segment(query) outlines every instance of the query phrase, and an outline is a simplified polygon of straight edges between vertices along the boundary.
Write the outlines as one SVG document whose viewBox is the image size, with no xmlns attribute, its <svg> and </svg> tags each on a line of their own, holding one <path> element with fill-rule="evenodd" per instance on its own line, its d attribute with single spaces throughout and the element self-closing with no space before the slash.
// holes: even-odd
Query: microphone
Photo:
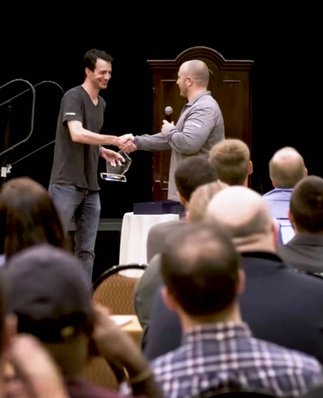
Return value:
<svg viewBox="0 0 323 398">
<path fill-rule="evenodd" d="M 165 116 L 165 120 L 168 120 L 166 121 L 171 122 L 173 112 L 173 108 L 170 106 L 166 106 L 164 110 Z"/>
</svg>

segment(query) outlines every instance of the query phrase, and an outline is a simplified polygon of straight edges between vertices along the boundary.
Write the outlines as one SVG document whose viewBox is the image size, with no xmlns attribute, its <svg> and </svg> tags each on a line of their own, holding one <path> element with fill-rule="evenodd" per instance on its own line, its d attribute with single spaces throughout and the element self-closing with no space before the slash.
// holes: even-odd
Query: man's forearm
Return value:
<svg viewBox="0 0 323 398">
<path fill-rule="evenodd" d="M 171 149 L 169 145 L 162 134 L 158 133 L 153 135 L 146 134 L 138 136 L 135 136 L 134 141 L 135 146 L 136 144 L 137 150 L 154 151 L 166 150 Z"/>
</svg>

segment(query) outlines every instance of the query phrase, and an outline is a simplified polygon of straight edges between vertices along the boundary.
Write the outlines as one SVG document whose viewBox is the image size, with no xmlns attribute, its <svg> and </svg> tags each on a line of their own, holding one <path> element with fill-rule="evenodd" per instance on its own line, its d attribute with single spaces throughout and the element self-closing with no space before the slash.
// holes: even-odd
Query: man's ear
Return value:
<svg viewBox="0 0 323 398">
<path fill-rule="evenodd" d="M 253 174 L 253 163 L 250 159 L 249 161 L 248 168 L 248 174 L 249 176 Z"/>
<path fill-rule="evenodd" d="M 296 223 L 293 215 L 289 207 L 288 213 L 288 217 L 294 229 L 294 230 L 298 232 L 298 227 Z"/>
<path fill-rule="evenodd" d="M 279 220 L 273 219 L 273 221 L 271 227 L 273 237 L 274 241 L 275 248 L 278 249 L 279 245 L 280 246 L 282 239 L 280 225 L 278 221 Z"/>
<path fill-rule="evenodd" d="M 243 293 L 245 289 L 246 283 L 246 279 L 245 272 L 241 269 L 240 269 L 238 274 L 237 291 L 237 295 L 239 295 Z"/>
<path fill-rule="evenodd" d="M 176 311 L 177 307 L 177 304 L 175 300 L 168 290 L 165 286 L 161 288 L 161 294 L 164 302 L 167 307 L 168 308 L 173 311 Z"/>
</svg>

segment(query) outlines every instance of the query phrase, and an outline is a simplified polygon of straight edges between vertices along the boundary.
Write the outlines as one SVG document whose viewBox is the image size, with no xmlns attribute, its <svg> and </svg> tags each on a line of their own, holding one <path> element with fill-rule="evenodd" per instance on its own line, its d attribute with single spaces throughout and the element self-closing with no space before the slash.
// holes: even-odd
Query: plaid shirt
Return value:
<svg viewBox="0 0 323 398">
<path fill-rule="evenodd" d="M 249 327 L 244 323 L 227 322 L 197 327 L 184 335 L 181 347 L 156 359 L 151 363 L 157 381 L 161 386 L 164 392 L 165 398 L 192 398 L 202 391 L 212 387 L 241 387 L 262 390 L 281 396 L 297 397 L 303 394 L 315 385 L 323 381 L 323 369 L 317 360 L 305 354 L 295 351 L 252 337 Z"/>
</svg>

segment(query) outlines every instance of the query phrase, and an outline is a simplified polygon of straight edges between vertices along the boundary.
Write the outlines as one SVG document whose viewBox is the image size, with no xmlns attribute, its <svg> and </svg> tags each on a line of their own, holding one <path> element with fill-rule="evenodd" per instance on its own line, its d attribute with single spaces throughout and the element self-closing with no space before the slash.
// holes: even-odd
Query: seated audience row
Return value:
<svg viewBox="0 0 323 398">
<path fill-rule="evenodd" d="M 221 225 L 194 223 L 172 232 L 166 242 L 165 249 L 161 255 L 161 273 L 165 286 L 161 291 L 163 299 L 168 307 L 177 314 L 183 331 L 181 343 L 177 349 L 154 360 L 152 365 L 156 379 L 162 386 L 165 396 L 175 398 L 196 397 L 204 390 L 214 387 L 222 387 L 248 388 L 274 394 L 278 396 L 298 397 L 323 381 L 323 369 L 320 363 L 312 357 L 253 337 L 250 328 L 241 318 L 237 296 L 244 294 L 245 276 L 240 266 L 241 258 L 232 241 L 232 236 L 226 234 Z"/>
<path fill-rule="evenodd" d="M 243 319 L 247 322 L 256 337 L 293 349 L 298 350 L 313 356 L 323 363 L 323 342 L 322 335 L 323 313 L 323 292 L 321 280 L 298 272 L 285 264 L 277 254 L 277 224 L 272 217 L 262 196 L 251 189 L 241 186 L 229 186 L 217 193 L 209 203 L 206 214 L 206 219 L 220 226 L 229 233 L 236 247 L 242 256 L 242 267 L 245 272 L 247 287 L 239 299 Z M 146 356 L 151 360 L 179 346 L 181 337 L 181 327 L 177 316 L 166 308 L 163 302 L 159 291 L 156 296 L 152 307 L 151 316 L 144 349 Z"/>
</svg>

